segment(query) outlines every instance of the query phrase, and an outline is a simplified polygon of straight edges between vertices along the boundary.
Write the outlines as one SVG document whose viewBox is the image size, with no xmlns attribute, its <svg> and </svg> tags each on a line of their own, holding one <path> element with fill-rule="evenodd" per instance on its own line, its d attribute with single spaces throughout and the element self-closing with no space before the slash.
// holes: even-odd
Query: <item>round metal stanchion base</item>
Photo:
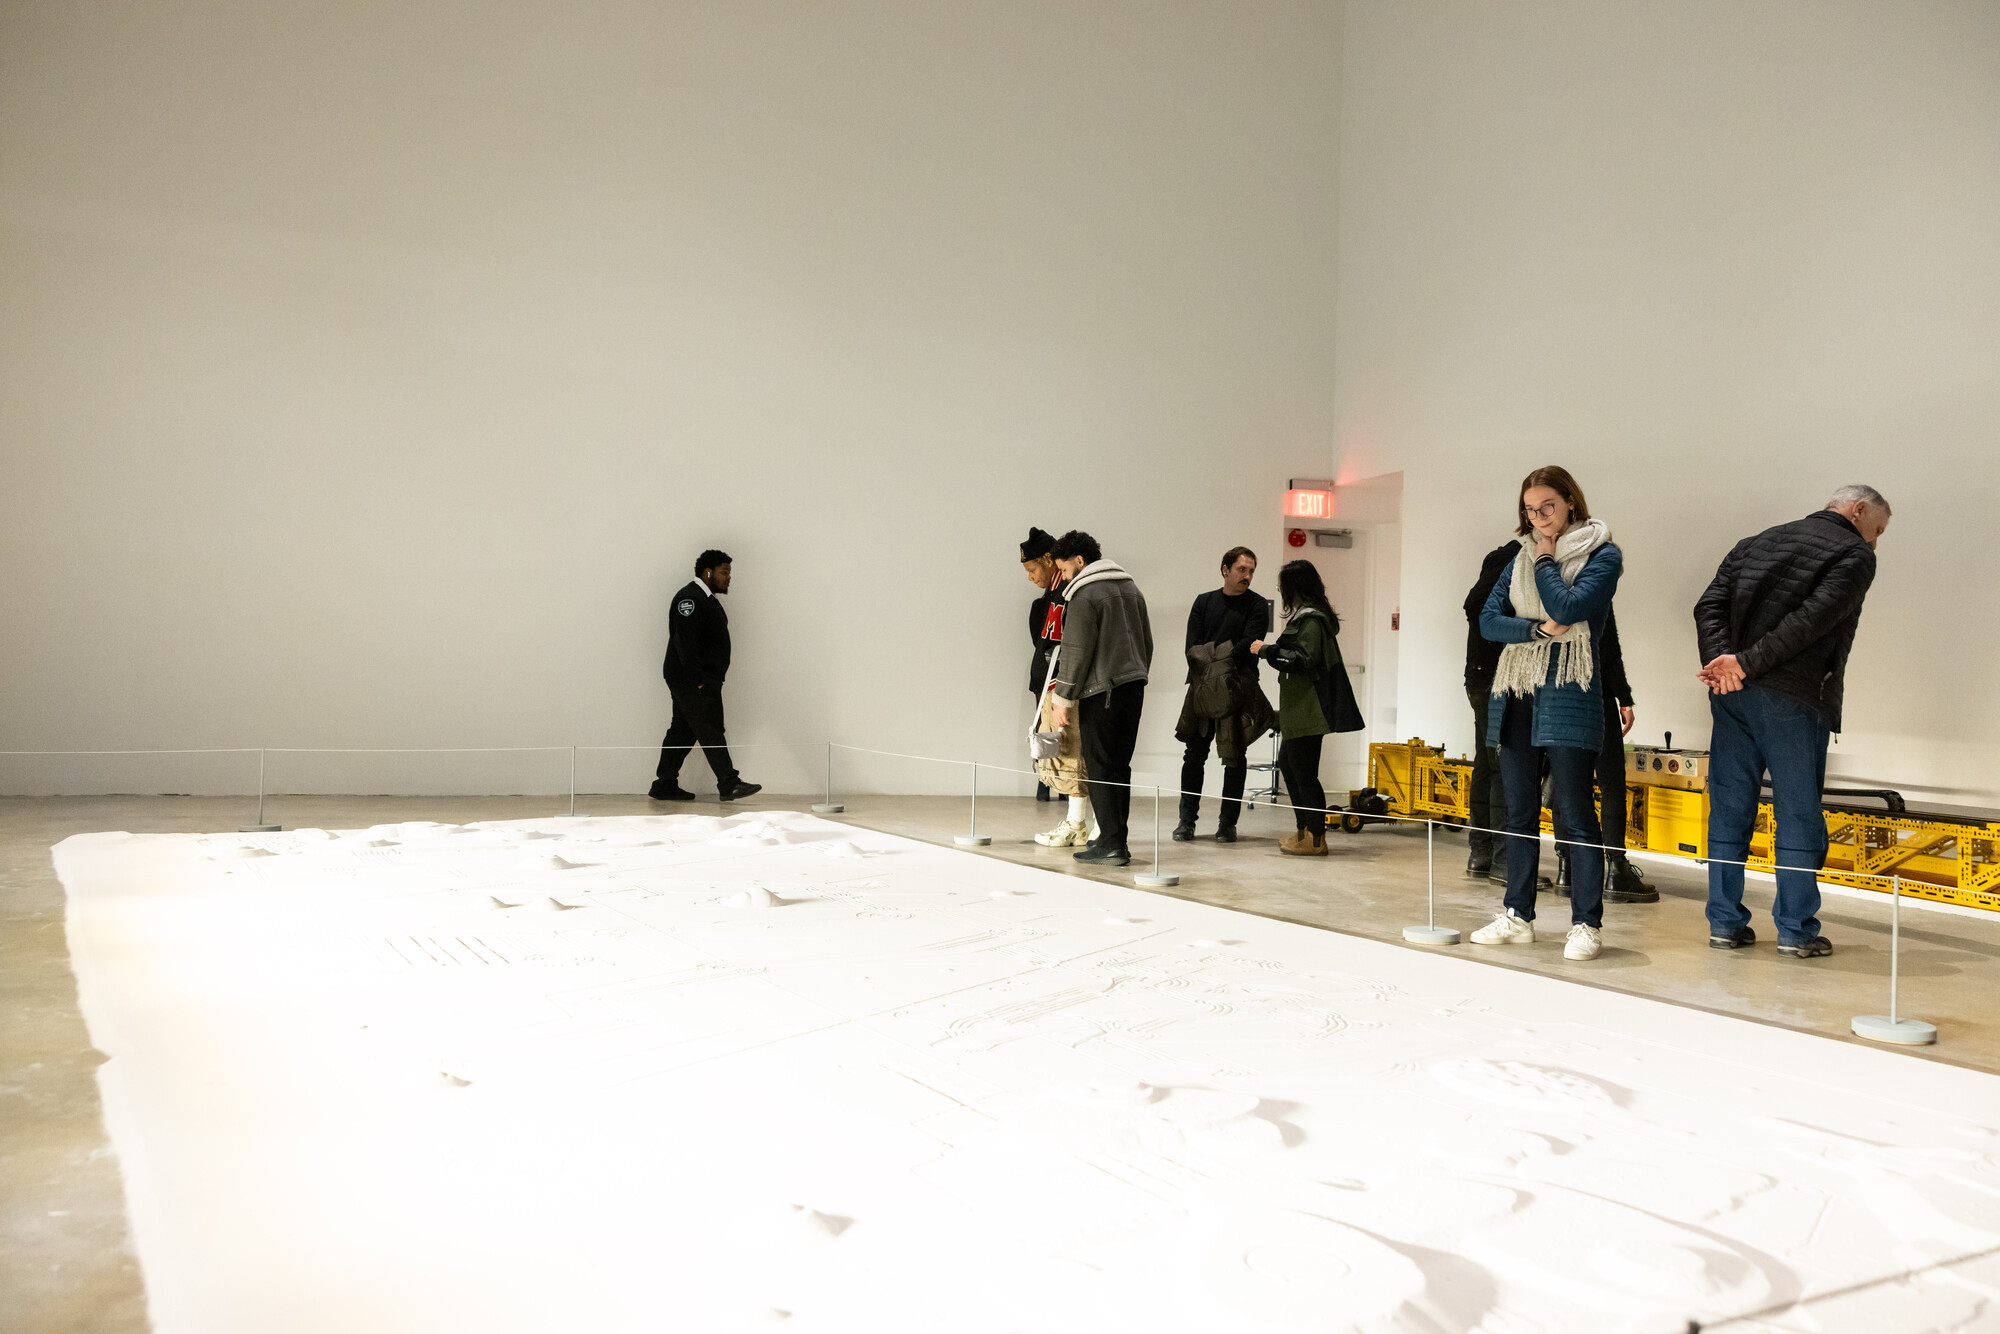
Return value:
<svg viewBox="0 0 2000 1334">
<path fill-rule="evenodd" d="M 844 804 L 832 803 L 814 803 L 810 809 L 815 813 L 823 814 L 844 813 Z"/>
<path fill-rule="evenodd" d="M 957 845 L 970 847 L 991 845 L 991 836 L 969 834 L 954 836 L 954 841 Z"/>
<path fill-rule="evenodd" d="M 283 827 L 278 824 L 254 824 L 239 825 L 239 832 L 248 833 L 260 833 L 281 832 Z"/>
<path fill-rule="evenodd" d="M 591 818 L 587 813 L 575 812 L 558 813 L 554 818 L 575 819 L 582 819 Z"/>
<path fill-rule="evenodd" d="M 1403 938 L 1411 942 L 1432 945 L 1458 945 L 1461 940 L 1461 933 L 1458 929 L 1424 926 L 1411 926 L 1403 928 Z"/>
<path fill-rule="evenodd" d="M 1852 1017 L 1851 1030 L 1855 1035 L 1876 1041 L 1902 1045 L 1930 1045 L 1936 1042 L 1937 1031 L 1934 1025 L 1924 1021 L 1901 1018 L 1893 1020 L 1886 1016 L 1876 1015 Z"/>
<path fill-rule="evenodd" d="M 1176 874 L 1154 873 L 1140 873 L 1133 876 L 1136 885 L 1148 888 L 1160 888 L 1179 885 L 1180 877 Z"/>
</svg>

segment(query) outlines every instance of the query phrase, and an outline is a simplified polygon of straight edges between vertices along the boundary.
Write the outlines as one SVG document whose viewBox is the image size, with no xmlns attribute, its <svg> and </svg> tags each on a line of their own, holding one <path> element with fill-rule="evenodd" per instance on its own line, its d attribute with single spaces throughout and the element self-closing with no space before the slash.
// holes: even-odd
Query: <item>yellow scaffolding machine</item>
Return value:
<svg viewBox="0 0 2000 1334">
<path fill-rule="evenodd" d="M 1821 881 L 1888 893 L 1887 876 L 1901 876 L 1905 895 L 2000 913 L 2000 822 L 1904 810 L 1894 793 L 1880 794 L 1898 809 L 1877 811 L 1836 804 L 1823 806 L 1830 846 Z M 1469 822 L 1470 759 L 1446 759 L 1442 750 L 1416 738 L 1400 743 L 1374 743 L 1369 746 L 1368 787 L 1349 792 L 1349 808 L 1329 816 L 1327 821 L 1352 834 L 1385 817 L 1431 818 L 1455 828 Z M 1627 847 L 1700 861 L 1707 853 L 1706 752 L 1627 746 Z M 1748 860 L 1751 867 L 1773 866 L 1772 806 L 1761 802 Z M 1551 813 L 1544 808 L 1540 822 L 1545 831 L 1552 829 Z"/>
</svg>

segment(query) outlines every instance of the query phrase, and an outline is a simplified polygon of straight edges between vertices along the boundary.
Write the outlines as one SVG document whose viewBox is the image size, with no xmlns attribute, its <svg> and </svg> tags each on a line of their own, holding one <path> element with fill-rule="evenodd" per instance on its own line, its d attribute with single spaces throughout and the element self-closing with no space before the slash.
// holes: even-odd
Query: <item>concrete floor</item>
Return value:
<svg viewBox="0 0 2000 1334">
<path fill-rule="evenodd" d="M 104 1135 L 94 1073 L 102 1058 L 89 1044 L 77 1005 L 63 929 L 63 895 L 47 850 L 69 834 L 114 829 L 136 832 L 211 832 L 233 829 L 253 813 L 241 798 L 0 798 L 0 997 L 8 1017 L 0 1038 L 0 1324 L 41 1334 L 147 1330 L 143 1283 L 129 1242 L 118 1164 Z M 1821 916 L 1836 953 L 1807 962 L 1778 959 L 1768 916 L 1771 886 L 1753 881 L 1749 893 L 1761 941 L 1752 951 L 1709 950 L 1699 869 L 1647 864 L 1647 874 L 1663 892 L 1659 904 L 1607 906 L 1602 957 L 1582 965 L 1561 959 L 1566 902 L 1547 898 L 1541 919 L 1555 929 L 1532 948 L 1455 946 L 1457 956 L 1851 1041 L 1848 1019 L 1887 1008 L 1889 918 L 1886 903 L 1830 897 Z M 1374 826 L 1357 835 L 1333 834 L 1326 859 L 1284 858 L 1275 845 L 1292 825 L 1286 813 L 1263 808 L 1245 814 L 1238 844 L 1164 842 L 1161 869 L 1181 875 L 1180 885 L 1160 893 L 1402 945 L 1401 928 L 1425 921 L 1425 838 L 1421 828 Z M 2000 979 L 2000 922 L 1905 907 L 1902 936 L 1903 1011 L 1937 1024 L 1940 1043 L 1908 1054 L 2000 1073 L 2000 1021 L 1989 1005 Z M 266 818 L 285 825 L 348 828 L 419 818 L 458 823 L 550 815 L 564 808 L 552 798 L 287 797 L 271 801 Z M 1020 798 L 981 801 L 980 828 L 994 843 L 974 853 L 1127 885 L 1131 872 L 1078 867 L 1067 854 L 1035 846 L 1031 833 L 1055 822 L 1054 808 Z M 841 821 L 937 843 L 965 831 L 966 803 L 954 798 L 849 796 Z M 1438 921 L 1469 933 L 1498 909 L 1498 886 L 1463 877 L 1464 839 L 1440 832 L 1435 847 Z M 633 795 L 586 798 L 589 814 L 718 813 L 715 802 L 664 806 Z M 1135 822 L 1134 850 L 1151 856 L 1151 802 L 1141 801 Z M 728 809 L 802 809 L 812 798 L 766 796 Z M 1213 830 L 1213 802 L 1204 809 L 1203 835 Z"/>
</svg>

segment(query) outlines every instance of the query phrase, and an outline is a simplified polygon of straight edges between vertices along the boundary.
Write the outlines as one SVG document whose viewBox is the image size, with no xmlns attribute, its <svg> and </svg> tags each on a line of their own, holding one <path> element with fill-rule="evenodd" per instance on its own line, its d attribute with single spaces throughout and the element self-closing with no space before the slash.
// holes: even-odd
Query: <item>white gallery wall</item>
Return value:
<svg viewBox="0 0 2000 1334">
<path fill-rule="evenodd" d="M 731 729 L 746 776 L 794 793 L 817 781 L 821 755 L 768 747 L 825 739 L 1018 764 L 1028 714 L 1026 600 L 1014 547 L 1029 525 L 1090 528 L 1142 581 L 1160 642 L 1141 765 L 1168 769 L 1185 610 L 1230 544 L 1270 539 L 1285 479 L 1326 472 L 1332 438 L 1339 7 L 1321 3 L 527 3 L 319 6 L 167 0 L 82 6 L 51 1 L 0 7 L 0 748 L 446 747 L 656 742 L 669 710 L 659 673 L 668 596 L 706 545 L 735 556 Z M 564 753 L 446 757 L 273 755 L 274 783 L 295 791 L 549 791 L 566 782 Z M 245 791 L 254 758 L 0 759 L 0 791 Z M 650 755 L 584 755 L 583 787 L 630 789 L 650 776 Z M 959 790 L 964 773 L 887 765 L 852 777 L 907 790 Z"/>
<path fill-rule="evenodd" d="M 1471 743 L 1471 716 L 1460 686 L 1465 627 L 1459 608 L 1484 553 L 1508 537 L 1518 479 L 1544 462 L 1568 465 L 1627 553 L 1616 607 L 1640 716 L 1632 739 L 1706 746 L 1709 729 L 1690 608 L 1734 540 L 1819 507 L 1837 484 L 1877 485 L 1896 507 L 1848 675 L 1846 731 L 1831 755 L 1832 774 L 1959 805 L 2000 805 L 2000 529 L 1993 503 L 2000 486 L 2000 6 L 1982 2 L 1873 3 L 1856 0 L 1487 4 L 1352 0 L 1343 33 L 1337 366 L 1338 468 L 1343 479 L 1402 469 L 1405 478 L 1400 707 L 1401 730 L 1458 747 Z"/>
</svg>

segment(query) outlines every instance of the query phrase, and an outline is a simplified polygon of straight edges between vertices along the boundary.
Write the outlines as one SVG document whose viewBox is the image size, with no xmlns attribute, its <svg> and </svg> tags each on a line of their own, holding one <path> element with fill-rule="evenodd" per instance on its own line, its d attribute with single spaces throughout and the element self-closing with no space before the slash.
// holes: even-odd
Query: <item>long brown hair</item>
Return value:
<svg viewBox="0 0 2000 1334">
<path fill-rule="evenodd" d="M 1525 495 L 1528 490 L 1537 487 L 1547 487 L 1556 491 L 1570 507 L 1572 523 L 1587 521 L 1590 517 L 1584 493 L 1567 470 L 1559 466 L 1551 465 L 1538 468 L 1528 474 L 1521 484 L 1517 499 L 1517 535 L 1525 537 L 1533 530 L 1527 514 Z"/>
</svg>

